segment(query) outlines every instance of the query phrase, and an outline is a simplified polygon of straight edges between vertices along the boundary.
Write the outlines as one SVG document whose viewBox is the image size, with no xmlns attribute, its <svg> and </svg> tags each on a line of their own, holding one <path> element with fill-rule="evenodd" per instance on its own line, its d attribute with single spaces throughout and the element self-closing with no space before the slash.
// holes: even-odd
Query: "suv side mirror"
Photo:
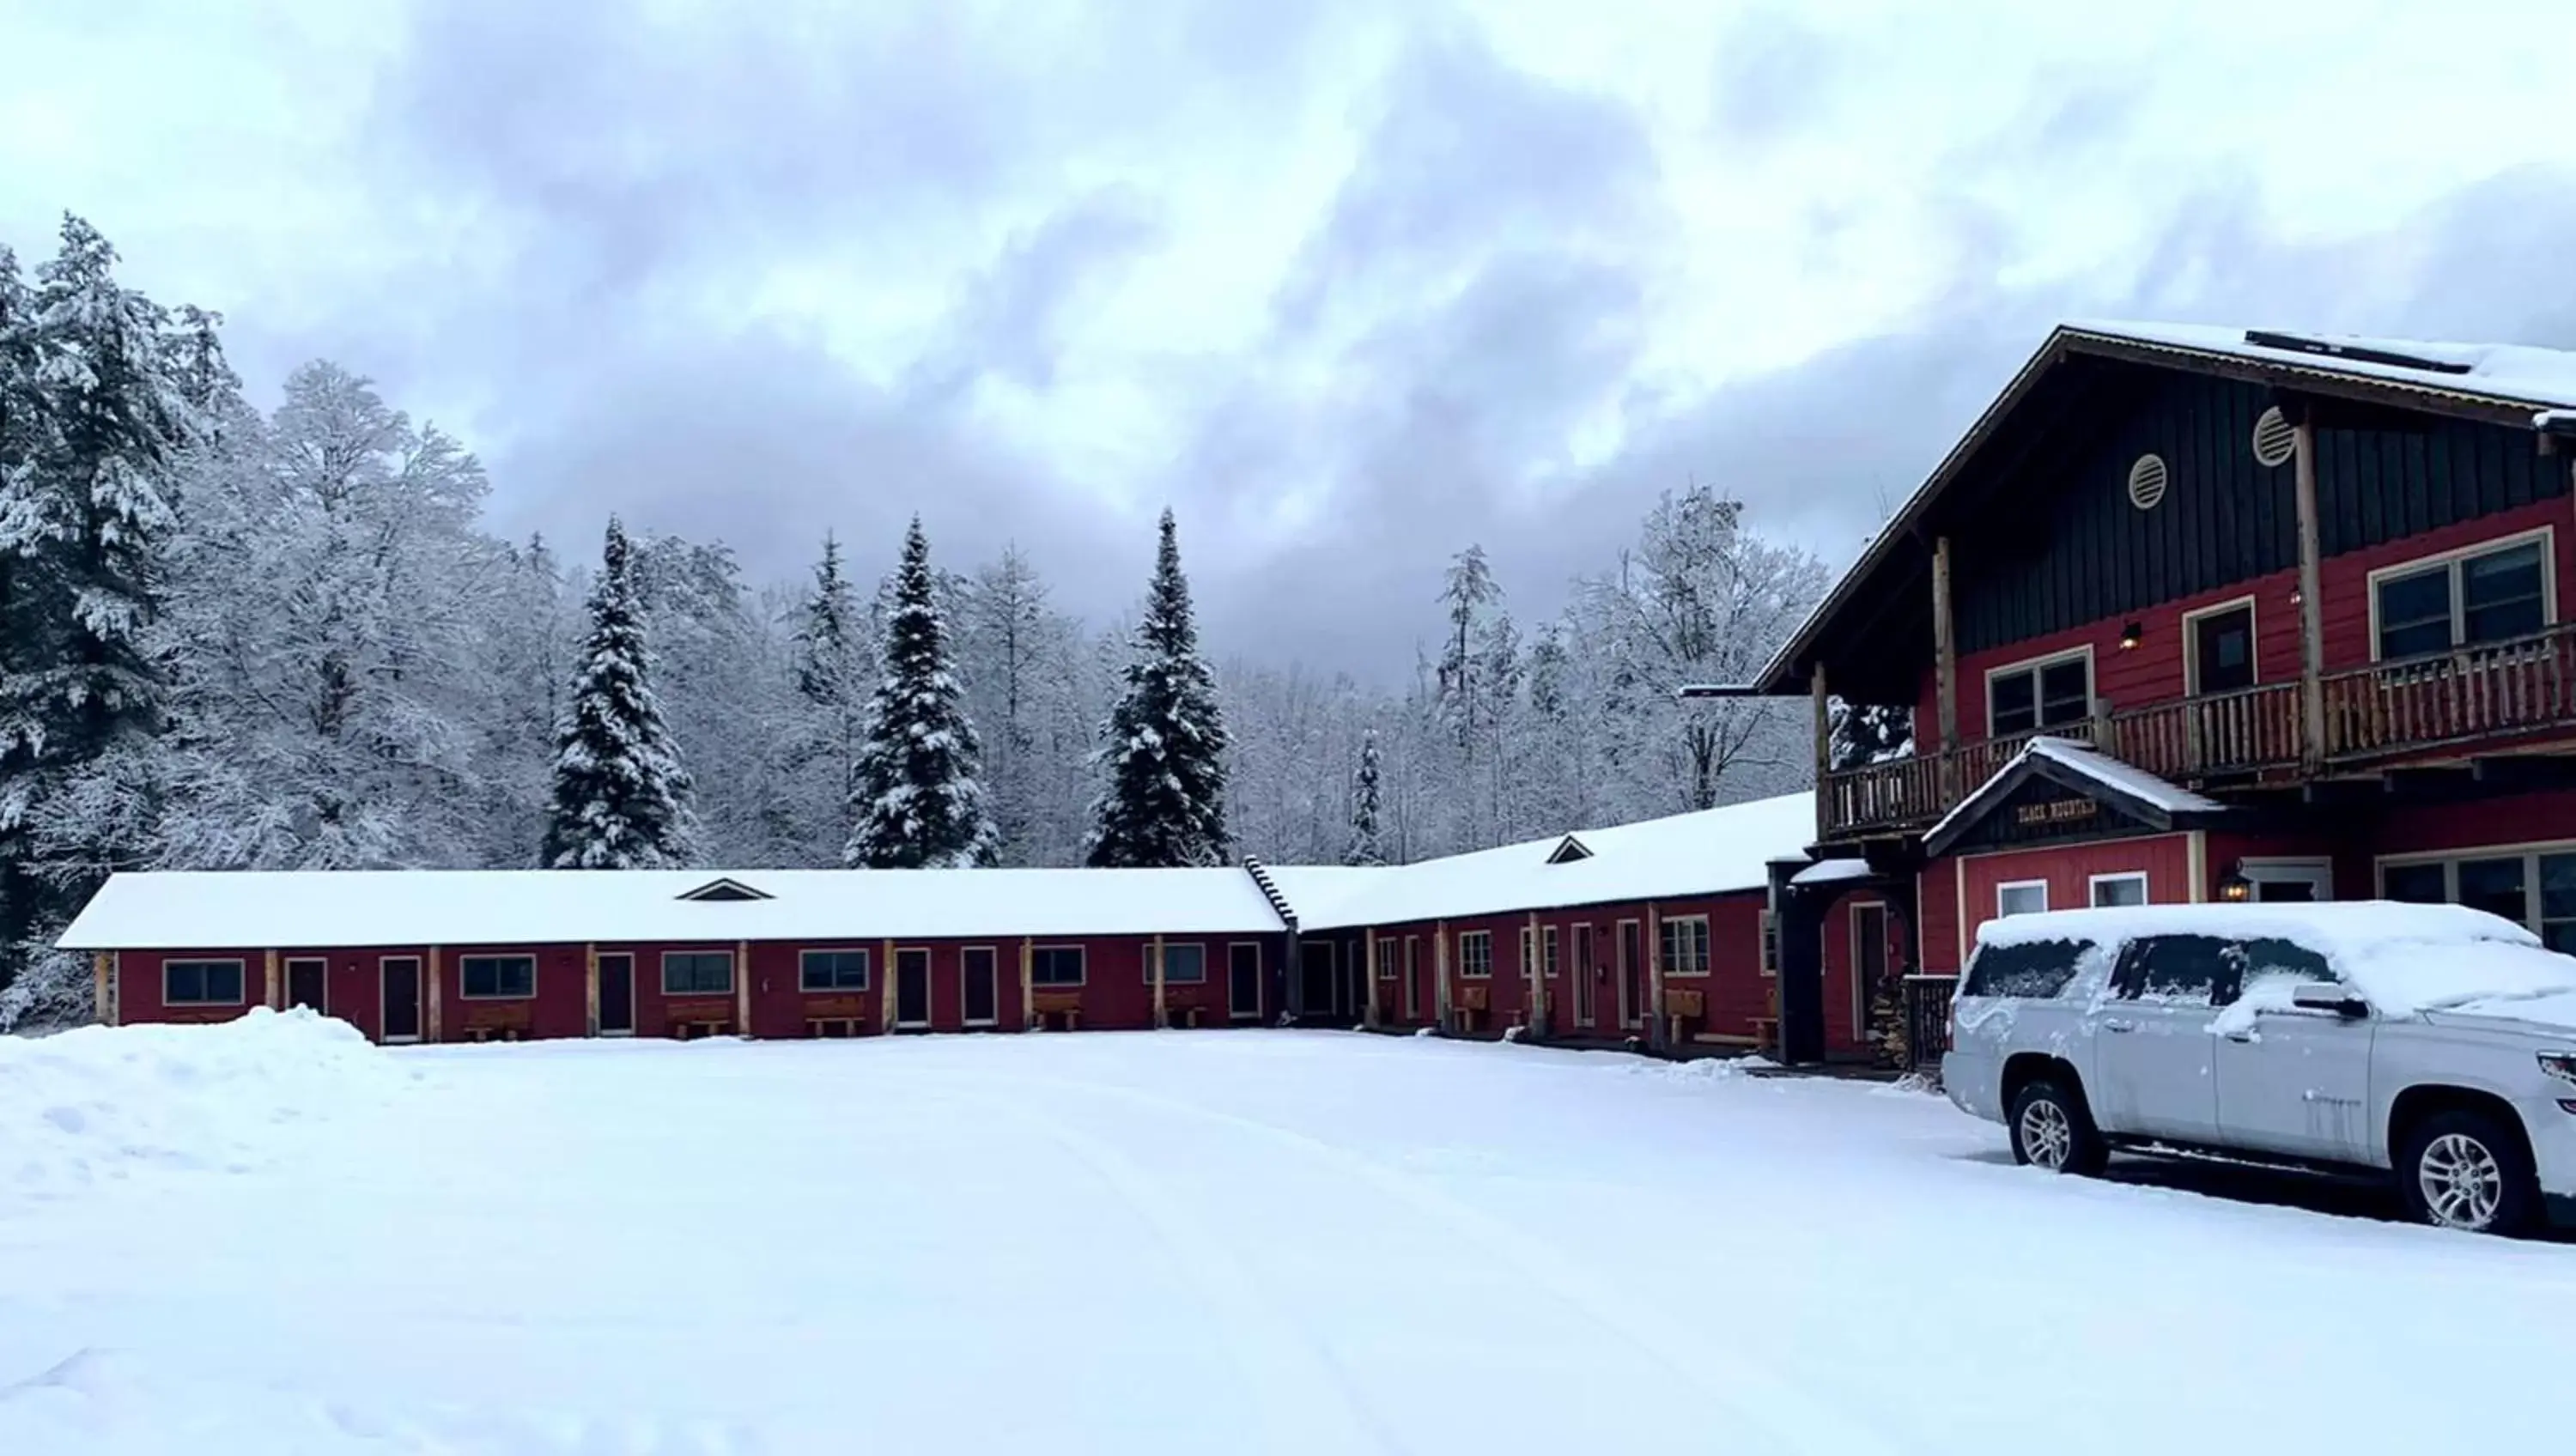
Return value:
<svg viewBox="0 0 2576 1456">
<path fill-rule="evenodd" d="M 2330 1013 L 2344 1019 L 2359 1019 L 2368 1015 L 2368 1003 L 2346 986 L 2332 983 L 2305 983 L 2297 986 L 2292 990 L 2291 1003 L 2297 1009 Z"/>
</svg>

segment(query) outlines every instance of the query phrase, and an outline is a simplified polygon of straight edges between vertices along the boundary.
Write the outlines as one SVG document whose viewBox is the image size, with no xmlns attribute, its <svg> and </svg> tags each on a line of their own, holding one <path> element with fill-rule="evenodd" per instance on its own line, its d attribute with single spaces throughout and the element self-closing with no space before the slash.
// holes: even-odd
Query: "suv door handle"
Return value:
<svg viewBox="0 0 2576 1456">
<path fill-rule="evenodd" d="M 2136 1029 L 2137 1023 L 2129 1020 L 2117 1018 L 2105 1018 L 2100 1024 L 2103 1030 L 2118 1033 L 2127 1033 Z"/>
</svg>

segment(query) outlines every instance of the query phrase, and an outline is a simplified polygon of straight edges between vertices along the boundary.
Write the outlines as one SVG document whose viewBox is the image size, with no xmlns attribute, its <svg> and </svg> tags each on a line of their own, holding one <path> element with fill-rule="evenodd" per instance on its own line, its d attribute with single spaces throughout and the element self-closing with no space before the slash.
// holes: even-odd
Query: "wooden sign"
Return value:
<svg viewBox="0 0 2576 1456">
<path fill-rule="evenodd" d="M 2026 803 L 2015 806 L 2015 823 L 2022 828 L 2050 827 L 2091 820 L 2099 814 L 2099 806 L 2094 800 L 2086 798 L 2069 798 L 2033 803 Z"/>
</svg>

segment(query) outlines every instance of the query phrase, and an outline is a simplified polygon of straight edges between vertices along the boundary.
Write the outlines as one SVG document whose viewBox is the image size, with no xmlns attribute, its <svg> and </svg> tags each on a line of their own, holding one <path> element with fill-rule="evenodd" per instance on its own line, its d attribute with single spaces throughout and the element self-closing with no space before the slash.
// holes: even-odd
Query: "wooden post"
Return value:
<svg viewBox="0 0 2576 1456">
<path fill-rule="evenodd" d="M 279 979 L 279 952 L 273 948 L 264 951 L 263 968 L 263 1002 L 273 1011 L 282 1009 L 283 1004 Z"/>
<path fill-rule="evenodd" d="M 1020 984 L 1024 1031 L 1035 1029 L 1037 1022 L 1034 1005 L 1033 986 L 1033 964 L 1034 942 L 1032 937 L 1024 937 L 1021 948 L 1020 961 Z"/>
<path fill-rule="evenodd" d="M 894 1030 L 896 1001 L 895 987 L 898 976 L 895 961 L 895 945 L 893 939 L 886 939 L 881 942 L 880 964 L 882 977 L 880 986 L 881 1008 L 880 1033 L 889 1034 Z"/>
<path fill-rule="evenodd" d="M 436 1045 L 442 1038 L 442 1001 L 441 948 L 433 945 L 428 948 L 426 963 L 427 984 L 425 988 L 426 1014 L 424 1022 L 425 1041 Z"/>
<path fill-rule="evenodd" d="M 112 977 L 110 952 L 94 952 L 93 967 L 94 1018 L 99 1024 L 111 1026 L 116 1025 L 112 1000 Z"/>
<path fill-rule="evenodd" d="M 2294 428 L 2294 482 L 2300 603 L 2302 752 L 2305 767 L 2312 773 L 2323 765 L 2327 739 L 2322 680 L 2323 660 L 2320 541 L 2315 429 L 2311 411 L 2302 404 Z"/>
<path fill-rule="evenodd" d="M 1525 974 L 1529 989 L 1527 1020 L 1528 1035 L 1533 1038 L 1544 1037 L 1548 1031 L 1548 1020 L 1545 999 L 1542 934 L 1537 911 L 1529 913 L 1525 942 Z"/>
<path fill-rule="evenodd" d="M 1660 1048 L 1668 1044 L 1664 988 L 1664 969 L 1661 959 L 1660 918 L 1658 906 L 1650 901 L 1646 909 L 1644 948 L 1649 976 L 1647 1026 L 1650 1045 Z"/>
<path fill-rule="evenodd" d="M 1378 969 L 1378 931 L 1372 926 L 1364 930 L 1364 951 L 1366 982 L 1365 1025 L 1374 1030 L 1383 1023 Z"/>
<path fill-rule="evenodd" d="M 1947 535 L 1935 539 L 1932 560 L 1933 622 L 1936 664 L 1938 748 L 1945 752 L 1958 746 L 1957 671 L 1953 608 L 1951 543 Z"/>
<path fill-rule="evenodd" d="M 585 972 L 586 1036 L 597 1037 L 600 1031 L 599 1000 L 600 994 L 599 954 L 595 941 L 584 945 Z"/>
<path fill-rule="evenodd" d="M 738 1036 L 747 1039 L 751 1036 L 751 1009 L 752 1005 L 751 982 L 750 941 L 737 942 L 735 989 L 737 1018 L 736 1031 Z"/>
<path fill-rule="evenodd" d="M 1163 960 L 1163 937 L 1158 933 L 1152 938 L 1149 951 L 1153 1004 L 1153 1025 L 1159 1029 L 1168 1025 Z"/>
<path fill-rule="evenodd" d="M 1451 1029 L 1450 939 L 1445 920 L 1435 921 L 1435 1006 L 1439 1027 L 1445 1032 Z"/>
<path fill-rule="evenodd" d="M 1829 794 L 1826 790 L 1826 780 L 1830 769 L 1831 753 L 1830 717 L 1827 684 L 1824 664 L 1820 659 L 1811 670 L 1811 694 L 1813 725 L 1813 766 L 1818 834 L 1821 839 L 1829 827 Z"/>
</svg>

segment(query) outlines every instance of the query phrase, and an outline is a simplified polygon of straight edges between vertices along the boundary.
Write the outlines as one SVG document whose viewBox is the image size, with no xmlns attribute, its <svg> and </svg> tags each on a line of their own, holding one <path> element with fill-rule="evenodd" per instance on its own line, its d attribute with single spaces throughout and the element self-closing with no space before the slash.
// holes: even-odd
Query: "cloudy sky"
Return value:
<svg viewBox="0 0 2576 1456">
<path fill-rule="evenodd" d="M 916 509 L 952 564 L 1020 540 L 1077 610 L 1116 612 L 1142 584 L 1153 512 L 1172 504 L 1217 646 L 1383 673 L 1411 656 L 1447 553 L 1480 540 L 1524 611 L 1552 608 L 1571 574 L 1600 567 L 1657 491 L 1701 479 L 1748 499 L 1760 525 L 1842 562 L 2058 317 L 2147 317 L 2576 345 L 2576 114 L 2544 3 L 1750 3 L 1697 0 L 961 0 L 694 4 L 681 0 L 0 0 L 0 237 L 39 257 L 62 209 L 86 214 L 121 246 L 136 286 L 225 311 L 236 361 L 264 402 L 295 362 L 328 355 L 466 439 L 492 468 L 497 528 L 588 539 L 611 508 L 647 527 L 732 541 L 762 578 L 799 571 L 828 527 L 873 562 Z"/>
</svg>

